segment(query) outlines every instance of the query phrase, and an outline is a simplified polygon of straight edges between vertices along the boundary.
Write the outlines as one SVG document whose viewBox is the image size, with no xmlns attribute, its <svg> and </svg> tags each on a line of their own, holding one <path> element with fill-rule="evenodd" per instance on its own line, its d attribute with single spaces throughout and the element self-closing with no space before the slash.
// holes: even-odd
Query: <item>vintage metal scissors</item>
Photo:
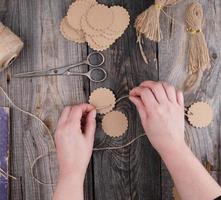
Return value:
<svg viewBox="0 0 221 200">
<path fill-rule="evenodd" d="M 78 63 L 65 66 L 57 68 L 49 69 L 50 70 L 37 71 L 22 73 L 15 74 L 14 77 L 19 78 L 37 77 L 42 76 L 51 76 L 60 75 L 75 76 L 79 75 L 88 77 L 92 82 L 103 82 L 107 77 L 107 72 L 100 66 L 104 64 L 105 60 L 105 58 L 103 54 L 99 52 L 91 52 L 87 57 L 87 59 Z M 89 70 L 89 71 L 85 73 L 77 72 L 73 72 L 72 69 L 81 65 L 87 65 L 93 68 Z M 99 79 L 94 78 L 92 74 L 97 72 L 101 72 L 102 75 L 98 78 Z M 94 65 L 93 61 L 92 63 L 93 57 L 96 57 L 96 60 L 98 60 Z"/>
</svg>

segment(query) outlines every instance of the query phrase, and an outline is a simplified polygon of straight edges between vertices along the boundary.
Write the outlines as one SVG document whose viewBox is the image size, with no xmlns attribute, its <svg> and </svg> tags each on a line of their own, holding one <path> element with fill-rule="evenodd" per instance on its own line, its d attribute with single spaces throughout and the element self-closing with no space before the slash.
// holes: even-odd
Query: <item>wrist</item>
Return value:
<svg viewBox="0 0 221 200">
<path fill-rule="evenodd" d="M 83 200 L 83 196 L 84 180 L 75 175 L 63 176 L 65 175 L 60 175 L 59 178 L 58 183 L 57 183 L 55 192 L 53 200 L 67 199 L 73 199 Z"/>
<path fill-rule="evenodd" d="M 182 156 L 179 154 L 187 154 L 185 153 L 190 151 L 190 150 L 186 143 L 184 142 L 186 141 L 183 141 L 179 143 L 173 143 L 169 144 L 168 143 L 166 147 L 162 147 L 157 150 L 163 160 L 168 158 L 168 157 L 172 158 L 170 157 Z"/>
<path fill-rule="evenodd" d="M 78 184 L 79 186 L 83 185 L 84 181 L 85 175 L 78 173 L 63 173 L 65 172 L 61 173 L 60 172 L 58 182 L 67 182 L 65 181 Z"/>
</svg>

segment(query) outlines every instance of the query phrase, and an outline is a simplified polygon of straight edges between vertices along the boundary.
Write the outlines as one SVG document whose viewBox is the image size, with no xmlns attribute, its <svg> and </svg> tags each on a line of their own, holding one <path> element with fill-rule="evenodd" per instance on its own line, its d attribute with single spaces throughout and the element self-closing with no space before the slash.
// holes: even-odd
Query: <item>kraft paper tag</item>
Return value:
<svg viewBox="0 0 221 200">
<path fill-rule="evenodd" d="M 116 99 L 114 93 L 110 90 L 106 88 L 99 88 L 95 90 L 94 90 L 91 94 L 89 98 L 89 103 L 94 106 L 99 114 L 105 114 L 109 112 L 114 108 L 116 103 Z"/>
<path fill-rule="evenodd" d="M 118 137 L 122 135 L 127 131 L 128 127 L 128 120 L 126 116 L 122 112 L 116 111 L 112 111 L 104 116 L 102 122 L 102 127 L 105 133 L 110 136 L 113 137 Z"/>
<path fill-rule="evenodd" d="M 191 125 L 197 128 L 202 128 L 206 127 L 212 122 L 213 118 L 213 111 L 209 104 L 204 102 L 197 102 L 193 104 L 189 107 L 189 108 L 187 112 L 188 121 L 189 121 Z"/>
<path fill-rule="evenodd" d="M 66 17 L 62 19 L 60 26 L 60 30 L 63 36 L 67 39 L 71 41 L 73 41 L 77 43 L 82 43 L 86 42 L 84 32 L 80 30 L 76 30 L 74 29 L 68 24 L 67 17 Z"/>
</svg>

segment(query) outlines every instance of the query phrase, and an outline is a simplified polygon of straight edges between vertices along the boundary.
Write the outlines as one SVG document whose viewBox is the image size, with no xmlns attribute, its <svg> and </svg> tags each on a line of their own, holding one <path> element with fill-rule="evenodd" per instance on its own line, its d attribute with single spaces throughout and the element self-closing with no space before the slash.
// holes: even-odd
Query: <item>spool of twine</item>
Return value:
<svg viewBox="0 0 221 200">
<path fill-rule="evenodd" d="M 0 22 L 0 61 L 0 71 L 2 71 L 10 65 L 17 57 L 22 49 L 24 45 L 24 44 L 19 37 L 12 32 L 9 28 L 5 26 Z"/>
<path fill-rule="evenodd" d="M 195 2 L 195 3 L 190 4 L 186 11 L 185 19 L 187 28 L 188 36 L 188 49 L 187 53 L 188 57 L 188 65 L 187 63 L 188 70 L 188 74 L 189 74 L 185 82 L 184 86 L 184 90 L 188 90 L 192 88 L 198 83 L 201 81 L 202 75 L 205 70 L 210 68 L 211 66 L 208 48 L 207 45 L 204 34 L 202 31 L 203 19 L 203 9 L 200 3 Z"/>
</svg>

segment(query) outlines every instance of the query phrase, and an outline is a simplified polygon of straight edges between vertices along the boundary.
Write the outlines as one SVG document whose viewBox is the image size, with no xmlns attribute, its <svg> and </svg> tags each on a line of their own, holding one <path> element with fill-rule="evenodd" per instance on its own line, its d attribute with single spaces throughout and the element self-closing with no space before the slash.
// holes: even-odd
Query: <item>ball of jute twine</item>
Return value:
<svg viewBox="0 0 221 200">
<path fill-rule="evenodd" d="M 22 49 L 24 45 L 24 44 L 20 38 L 12 32 L 9 28 L 5 26 L 0 22 L 0 61 L 0 71 L 2 71 L 12 64 L 12 63 L 17 57 Z"/>
</svg>

